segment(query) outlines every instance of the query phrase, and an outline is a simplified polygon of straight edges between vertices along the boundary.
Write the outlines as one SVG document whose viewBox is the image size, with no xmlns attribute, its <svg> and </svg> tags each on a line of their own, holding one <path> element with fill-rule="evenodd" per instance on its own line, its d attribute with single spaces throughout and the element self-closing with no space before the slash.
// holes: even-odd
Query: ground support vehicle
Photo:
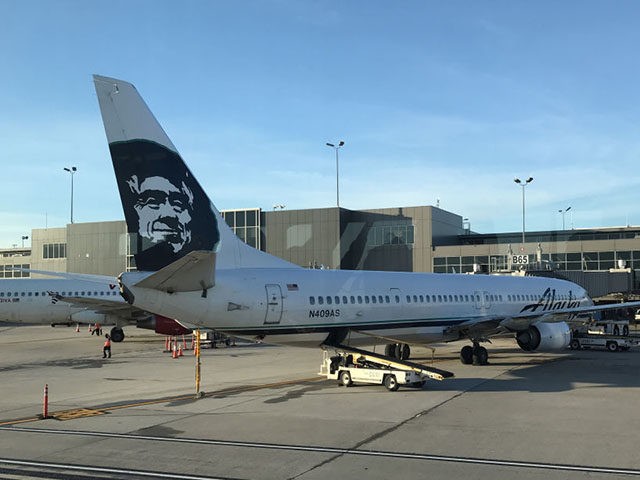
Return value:
<svg viewBox="0 0 640 480">
<path fill-rule="evenodd" d="M 626 318 L 621 320 L 602 320 L 594 322 L 592 325 L 588 325 L 588 329 L 590 333 L 599 333 L 607 335 L 620 336 L 627 336 L 630 334 L 629 327 L 629 322 Z"/>
<path fill-rule="evenodd" d="M 570 342 L 570 348 L 574 350 L 596 348 L 604 348 L 612 352 L 629 350 L 632 347 L 637 345 L 639 341 L 634 338 L 626 336 L 615 336 L 602 334 L 574 333 Z"/>
<path fill-rule="evenodd" d="M 235 338 L 227 336 L 221 333 L 214 331 L 206 330 L 200 332 L 200 342 L 202 347 L 207 348 L 217 348 L 218 346 L 223 344 L 228 347 L 231 346 L 235 346 Z"/>
<path fill-rule="evenodd" d="M 435 368 L 426 366 L 416 363 L 342 345 L 324 348 L 323 353 L 323 360 L 319 374 L 333 380 L 338 380 L 340 386 L 349 387 L 355 383 L 382 384 L 390 391 L 396 391 L 400 385 L 422 388 L 428 379 L 442 380 L 453 376 L 453 373 Z M 335 354 L 331 355 L 327 348 L 335 349 Z"/>
</svg>

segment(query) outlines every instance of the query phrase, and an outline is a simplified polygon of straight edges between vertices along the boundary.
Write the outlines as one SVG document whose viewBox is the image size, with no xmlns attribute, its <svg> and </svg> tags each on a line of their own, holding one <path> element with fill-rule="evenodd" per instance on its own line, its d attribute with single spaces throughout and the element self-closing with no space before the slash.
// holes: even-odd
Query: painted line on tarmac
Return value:
<svg viewBox="0 0 640 480">
<path fill-rule="evenodd" d="M 53 414 L 52 418 L 63 421 L 66 420 L 102 415 L 108 412 L 103 410 L 80 408 L 81 409 L 76 409 L 58 412 Z"/>
<path fill-rule="evenodd" d="M 7 426 L 9 427 L 0 427 L 0 430 L 24 433 L 36 433 L 54 435 L 85 436 L 92 437 L 126 439 L 136 441 L 147 441 L 186 444 L 211 445 L 241 448 L 293 451 L 371 457 L 378 457 L 455 463 L 512 467 L 539 470 L 568 471 L 604 474 L 640 476 L 640 469 L 604 467 L 584 465 L 520 461 L 473 457 L 440 455 L 402 452 L 367 450 L 358 450 L 345 448 L 252 442 L 233 441 L 209 439 L 162 437 L 143 435 L 102 432 L 96 431 L 81 431 L 57 429 L 47 429 Z"/>
<path fill-rule="evenodd" d="M 158 404 L 194 400 L 196 399 L 195 394 L 185 394 L 176 396 L 164 397 L 156 399 L 135 401 L 112 405 L 82 408 L 51 413 L 48 418 L 60 420 L 68 420 L 72 419 L 93 416 L 97 413 L 88 414 L 91 412 L 99 411 L 103 413 L 124 409 Z M 271 388 L 275 388 L 304 383 L 326 381 L 326 378 L 320 377 L 312 377 L 300 379 L 290 380 L 261 384 L 231 387 L 214 391 L 202 393 L 202 397 L 213 397 Z M 1 421 L 0 422 L 0 427 L 35 422 L 43 419 L 41 415 Z M 84 412 L 87 413 L 83 415 L 77 412 Z"/>
<path fill-rule="evenodd" d="M 210 477 L 172 473 L 168 473 L 128 469 L 79 465 L 42 462 L 26 461 L 0 458 L 0 465 L 5 465 L 26 468 L 46 468 L 56 470 L 62 470 L 96 474 L 96 473 L 146 477 L 185 480 L 232 480 L 227 477 Z M 23 474 L 27 471 L 22 471 Z"/>
</svg>

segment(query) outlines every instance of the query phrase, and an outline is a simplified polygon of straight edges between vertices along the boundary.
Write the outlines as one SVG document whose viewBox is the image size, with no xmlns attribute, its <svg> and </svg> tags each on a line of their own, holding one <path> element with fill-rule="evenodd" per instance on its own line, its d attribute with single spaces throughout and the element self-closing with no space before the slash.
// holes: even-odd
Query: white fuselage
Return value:
<svg viewBox="0 0 640 480">
<path fill-rule="evenodd" d="M 65 297 L 73 297 L 120 302 L 124 302 L 119 293 L 115 279 L 111 282 L 105 281 L 87 281 L 71 279 L 20 279 L 18 280 L 0 280 L 0 322 L 5 322 L 31 324 L 44 324 L 69 322 L 90 323 L 108 323 L 107 315 L 97 313 L 86 307 L 73 306 L 66 302 L 57 299 L 50 293 L 56 293 Z"/>
<path fill-rule="evenodd" d="M 568 281 L 538 277 L 525 277 L 327 270 L 242 268 L 216 271 L 215 285 L 204 295 L 202 291 L 168 293 L 153 289 L 134 287 L 135 283 L 142 278 L 141 273 L 123 274 L 120 282 L 134 295 L 134 306 L 185 322 L 193 326 L 207 327 L 240 337 L 262 338 L 271 343 L 316 346 L 338 329 L 349 329 L 352 343 L 356 334 L 370 335 L 395 341 L 428 343 L 456 339 L 447 333 L 447 328 L 467 322 L 479 322 L 491 317 L 509 318 L 523 311 L 550 314 L 555 310 L 593 304 L 584 289 Z"/>
</svg>

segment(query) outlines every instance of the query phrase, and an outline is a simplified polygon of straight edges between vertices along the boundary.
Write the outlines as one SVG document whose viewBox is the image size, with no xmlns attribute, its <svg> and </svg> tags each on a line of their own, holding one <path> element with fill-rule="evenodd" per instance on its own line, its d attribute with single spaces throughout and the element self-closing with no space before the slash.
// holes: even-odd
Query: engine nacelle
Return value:
<svg viewBox="0 0 640 480">
<path fill-rule="evenodd" d="M 150 329 L 155 331 L 155 333 L 172 336 L 179 335 L 191 334 L 192 330 L 184 326 L 175 320 L 159 315 L 153 315 L 141 320 L 137 320 L 136 325 L 137 328 Z"/>
<path fill-rule="evenodd" d="M 525 351 L 541 351 L 560 350 L 565 348 L 569 345 L 571 338 L 570 329 L 566 322 L 550 323 L 541 322 L 530 326 L 527 330 L 517 332 L 515 337 L 519 347 Z"/>
</svg>

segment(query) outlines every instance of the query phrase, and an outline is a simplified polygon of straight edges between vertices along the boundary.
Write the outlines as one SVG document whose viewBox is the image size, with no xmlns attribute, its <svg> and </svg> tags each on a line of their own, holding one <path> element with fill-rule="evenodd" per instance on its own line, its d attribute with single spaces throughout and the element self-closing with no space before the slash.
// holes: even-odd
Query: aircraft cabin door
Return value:
<svg viewBox="0 0 640 480">
<path fill-rule="evenodd" d="M 491 307 L 491 303 L 490 296 L 488 292 L 480 291 L 475 291 L 474 294 L 475 305 L 476 309 L 486 311 Z"/>
<path fill-rule="evenodd" d="M 283 311 L 283 302 L 282 291 L 280 285 L 274 284 L 265 284 L 267 299 L 267 309 L 264 324 L 276 324 L 280 323 Z"/>
</svg>

